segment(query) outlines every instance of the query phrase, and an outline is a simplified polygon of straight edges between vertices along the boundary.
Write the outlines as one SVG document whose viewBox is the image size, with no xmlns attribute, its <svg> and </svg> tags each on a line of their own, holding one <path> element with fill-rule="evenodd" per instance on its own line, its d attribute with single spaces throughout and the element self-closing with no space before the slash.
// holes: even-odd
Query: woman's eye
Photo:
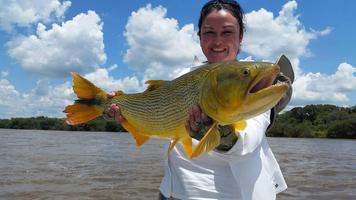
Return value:
<svg viewBox="0 0 356 200">
<path fill-rule="evenodd" d="M 207 31 L 202 34 L 206 35 L 213 35 L 215 33 L 212 31 Z"/>
<path fill-rule="evenodd" d="M 224 31 L 223 34 L 227 36 L 229 36 L 234 33 L 231 31 Z"/>
</svg>

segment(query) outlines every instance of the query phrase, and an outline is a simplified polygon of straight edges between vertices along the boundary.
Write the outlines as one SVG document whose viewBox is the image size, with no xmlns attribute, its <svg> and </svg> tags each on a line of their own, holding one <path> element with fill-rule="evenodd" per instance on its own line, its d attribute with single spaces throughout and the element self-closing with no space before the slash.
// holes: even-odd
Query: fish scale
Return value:
<svg viewBox="0 0 356 200">
<path fill-rule="evenodd" d="M 187 121 L 188 109 L 194 104 L 198 103 L 198 96 L 202 81 L 199 81 L 202 75 L 199 70 L 195 73 L 199 74 L 199 79 L 196 78 L 195 74 L 190 74 L 191 77 L 185 77 L 174 81 L 168 81 L 160 87 L 160 90 L 150 91 L 138 94 L 118 96 L 108 103 L 116 103 L 120 105 L 122 115 L 136 127 L 141 134 L 145 135 L 145 130 L 156 130 L 157 137 L 170 137 L 170 132 L 180 130 L 185 127 L 183 122 Z M 180 137 L 186 137 L 186 130 L 180 134 Z M 172 91 L 172 84 L 175 87 Z M 207 73 L 209 71 L 203 70 Z M 166 123 L 162 123 L 163 120 Z"/>
</svg>

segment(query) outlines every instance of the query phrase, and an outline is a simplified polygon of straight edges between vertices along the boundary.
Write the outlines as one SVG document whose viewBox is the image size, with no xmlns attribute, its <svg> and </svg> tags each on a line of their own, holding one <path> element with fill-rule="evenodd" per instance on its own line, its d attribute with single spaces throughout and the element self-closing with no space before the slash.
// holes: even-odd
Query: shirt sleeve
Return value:
<svg viewBox="0 0 356 200">
<path fill-rule="evenodd" d="M 235 159 L 244 159 L 251 155 L 254 152 L 261 147 L 262 142 L 266 132 L 267 128 L 270 123 L 270 110 L 266 112 L 257 116 L 246 121 L 247 125 L 245 129 L 238 133 L 235 133 L 238 135 L 238 139 L 234 146 L 230 150 L 226 152 L 222 152 L 212 151 L 211 155 L 219 157 L 225 160 L 229 160 L 232 156 Z"/>
</svg>

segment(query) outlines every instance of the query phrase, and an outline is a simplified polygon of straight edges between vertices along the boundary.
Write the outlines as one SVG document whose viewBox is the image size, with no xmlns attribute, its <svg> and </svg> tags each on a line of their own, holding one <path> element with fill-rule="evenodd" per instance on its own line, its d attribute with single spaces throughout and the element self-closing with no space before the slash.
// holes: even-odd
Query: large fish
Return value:
<svg viewBox="0 0 356 200">
<path fill-rule="evenodd" d="M 120 105 L 122 116 L 126 119 L 121 125 L 132 134 L 138 147 L 150 138 L 154 137 L 172 140 L 170 150 L 180 141 L 189 158 L 193 158 L 218 146 L 220 142 L 219 125 L 225 125 L 232 124 L 236 130 L 243 130 L 246 124 L 245 120 L 251 118 L 269 110 L 278 102 L 288 89 L 288 84 L 282 83 L 271 85 L 280 70 L 277 64 L 262 62 L 241 62 L 233 61 L 205 65 L 195 70 L 181 76 L 171 81 L 155 80 L 147 81 L 148 87 L 145 92 L 133 94 L 125 94 L 119 90 L 114 98 L 107 98 L 107 93 L 76 73 L 73 73 L 74 84 L 73 89 L 78 98 L 73 105 L 67 106 L 64 111 L 67 115 L 66 120 L 69 124 L 73 125 L 87 122 L 102 115 L 105 108 L 114 103 Z M 184 125 L 188 117 L 188 112 L 194 104 L 199 105 L 204 113 L 212 118 L 214 122 L 196 147 L 192 149 L 192 139 L 187 132 Z"/>
</svg>

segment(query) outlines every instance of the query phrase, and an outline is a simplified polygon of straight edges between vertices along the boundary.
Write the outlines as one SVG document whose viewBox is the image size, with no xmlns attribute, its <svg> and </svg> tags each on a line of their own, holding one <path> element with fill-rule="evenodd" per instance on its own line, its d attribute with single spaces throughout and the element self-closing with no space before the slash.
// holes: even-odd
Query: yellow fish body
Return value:
<svg viewBox="0 0 356 200">
<path fill-rule="evenodd" d="M 271 85 L 279 72 L 278 64 L 263 62 L 241 62 L 233 61 L 205 65 L 171 81 L 155 80 L 147 81 L 148 87 L 145 92 L 133 94 L 125 94 L 120 91 L 112 98 L 107 98 L 107 93 L 76 73 L 73 73 L 74 84 L 73 89 L 79 99 L 72 105 L 67 106 L 64 111 L 67 115 L 66 120 L 71 125 L 83 123 L 102 115 L 104 109 L 115 103 L 120 105 L 121 113 L 125 120 L 121 125 L 132 134 L 136 141 L 137 146 L 141 145 L 151 137 L 157 137 L 172 140 L 170 151 L 177 142 L 181 142 L 189 158 L 193 158 L 218 146 L 220 142 L 220 136 L 217 125 L 224 125 L 233 124 L 236 129 L 243 129 L 245 125 L 245 120 L 258 115 L 272 108 L 282 97 L 288 89 L 288 84 L 282 84 Z M 194 104 L 199 105 L 204 113 L 213 119 L 214 123 L 193 151 L 192 146 L 192 139 L 186 131 L 184 125 L 188 117 L 188 112 Z"/>
</svg>

